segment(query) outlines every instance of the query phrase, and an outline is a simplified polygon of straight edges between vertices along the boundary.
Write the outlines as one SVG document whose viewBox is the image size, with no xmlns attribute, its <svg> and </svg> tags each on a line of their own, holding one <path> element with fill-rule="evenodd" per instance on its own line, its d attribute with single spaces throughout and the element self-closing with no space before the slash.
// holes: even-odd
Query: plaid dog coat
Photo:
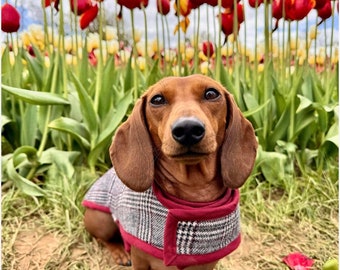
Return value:
<svg viewBox="0 0 340 270">
<path fill-rule="evenodd" d="M 239 194 L 238 190 L 228 189 L 223 197 L 215 201 L 207 203 L 196 203 L 184 201 L 162 192 L 155 184 L 144 192 L 135 192 L 123 184 L 116 174 L 115 170 L 112 168 L 99 178 L 87 193 L 83 202 L 84 206 L 111 214 L 114 220 L 119 226 L 124 242 L 126 250 L 129 251 L 132 245 L 164 261 L 166 266 L 176 266 L 181 269 L 194 265 L 208 263 L 222 258 L 236 249 L 240 242 Z"/>
</svg>

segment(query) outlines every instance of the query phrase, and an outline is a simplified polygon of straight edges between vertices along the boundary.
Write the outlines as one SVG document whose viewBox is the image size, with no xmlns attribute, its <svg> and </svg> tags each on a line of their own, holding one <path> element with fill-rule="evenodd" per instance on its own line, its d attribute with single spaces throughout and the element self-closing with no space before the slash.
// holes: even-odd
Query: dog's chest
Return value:
<svg viewBox="0 0 340 270">
<path fill-rule="evenodd" d="M 115 194 L 110 206 L 112 216 L 119 225 L 127 248 L 129 249 L 130 245 L 136 245 L 146 252 L 150 253 L 163 260 L 166 265 L 172 265 L 181 266 L 184 257 L 187 263 L 192 259 L 196 262 L 201 261 L 205 261 L 207 256 L 213 257 L 217 259 L 224 257 L 236 248 L 239 244 L 240 226 L 239 217 L 238 190 L 231 190 L 227 196 L 219 201 L 208 204 L 195 204 L 191 203 L 187 204 L 182 201 L 174 201 L 169 198 L 164 196 L 160 190 L 155 185 L 144 192 L 136 192 L 131 190 L 127 187 L 117 178 L 114 186 Z"/>
</svg>

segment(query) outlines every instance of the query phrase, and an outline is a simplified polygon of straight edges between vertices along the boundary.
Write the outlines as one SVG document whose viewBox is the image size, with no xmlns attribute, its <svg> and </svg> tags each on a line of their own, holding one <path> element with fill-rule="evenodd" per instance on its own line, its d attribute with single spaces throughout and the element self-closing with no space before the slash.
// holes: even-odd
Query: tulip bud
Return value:
<svg viewBox="0 0 340 270">
<path fill-rule="evenodd" d="M 213 42 L 208 41 L 204 41 L 202 44 L 202 50 L 205 56 L 210 57 L 214 54 L 214 47 L 212 43 Z"/>
<path fill-rule="evenodd" d="M 20 27 L 20 15 L 16 8 L 11 5 L 7 3 L 6 3 L 2 6 L 1 11 L 1 30 L 7 33 L 17 32 Z"/>
</svg>

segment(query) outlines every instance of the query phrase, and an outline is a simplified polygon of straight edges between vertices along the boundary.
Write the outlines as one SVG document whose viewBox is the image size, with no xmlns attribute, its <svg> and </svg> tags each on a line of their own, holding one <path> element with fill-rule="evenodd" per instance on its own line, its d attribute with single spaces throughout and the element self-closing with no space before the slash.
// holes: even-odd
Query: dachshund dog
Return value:
<svg viewBox="0 0 340 270">
<path fill-rule="evenodd" d="M 192 75 L 187 77 L 167 77 L 150 87 L 136 103 L 131 115 L 117 130 L 110 148 L 110 155 L 113 167 L 95 182 L 86 195 L 83 204 L 86 208 L 84 220 L 86 229 L 108 247 L 117 263 L 127 265 L 131 262 L 134 270 L 195 269 L 212 270 L 219 260 L 236 249 L 240 242 L 239 199 L 239 189 L 251 174 L 256 156 L 257 142 L 252 125 L 243 116 L 230 93 L 225 90 L 222 85 L 210 78 L 202 75 Z M 122 237 L 123 243 L 116 242 L 117 237 Z"/>
</svg>

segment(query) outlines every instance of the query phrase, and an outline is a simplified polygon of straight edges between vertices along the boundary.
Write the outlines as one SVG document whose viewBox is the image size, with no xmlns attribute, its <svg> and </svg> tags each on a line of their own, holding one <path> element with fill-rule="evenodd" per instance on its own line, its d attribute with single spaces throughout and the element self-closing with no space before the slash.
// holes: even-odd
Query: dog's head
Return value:
<svg viewBox="0 0 340 270">
<path fill-rule="evenodd" d="M 232 96 L 224 89 L 222 85 L 210 78 L 202 75 L 193 75 L 186 77 L 170 77 L 163 79 L 149 88 L 143 96 L 137 102 L 129 118 L 117 131 L 110 148 L 110 154 L 113 165 L 120 179 L 130 188 L 137 191 L 144 191 L 150 187 L 154 179 L 155 157 L 160 153 L 177 162 L 187 165 L 192 165 L 200 162 L 212 154 L 216 154 L 220 175 L 225 186 L 232 188 L 238 188 L 245 182 L 252 170 L 255 161 L 257 144 L 253 128 L 249 121 L 243 117 Z"/>
</svg>

